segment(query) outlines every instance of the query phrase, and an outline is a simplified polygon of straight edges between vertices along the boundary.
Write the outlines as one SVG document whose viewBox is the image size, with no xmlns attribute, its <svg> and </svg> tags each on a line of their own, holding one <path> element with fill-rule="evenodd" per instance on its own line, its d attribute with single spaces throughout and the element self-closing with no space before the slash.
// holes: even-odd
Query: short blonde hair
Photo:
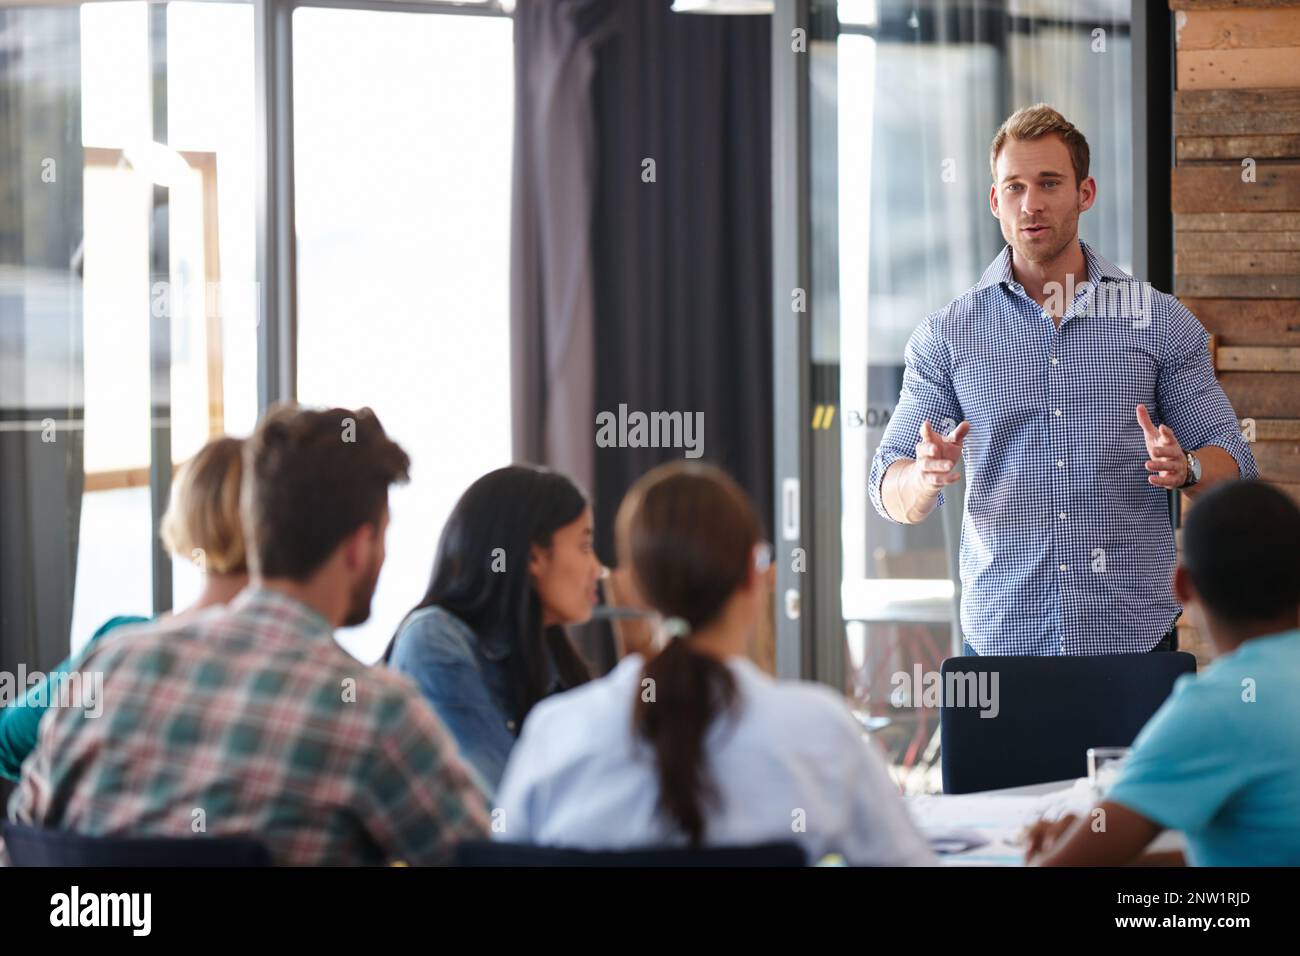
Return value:
<svg viewBox="0 0 1300 956">
<path fill-rule="evenodd" d="M 246 550 L 240 512 L 243 440 L 226 436 L 209 440 L 197 454 L 182 465 L 174 480 L 167 509 L 161 521 L 160 535 L 165 548 L 174 556 L 199 562 L 205 572 L 227 574 L 247 572 Z"/>
<path fill-rule="evenodd" d="M 993 138 L 990 150 L 990 165 L 994 181 L 997 181 L 996 160 L 1008 140 L 1029 141 L 1052 135 L 1060 136 L 1070 155 L 1077 186 L 1089 176 L 1090 152 L 1088 144 L 1083 134 L 1060 113 L 1046 104 L 1041 103 L 1018 110 L 1005 120 Z"/>
</svg>

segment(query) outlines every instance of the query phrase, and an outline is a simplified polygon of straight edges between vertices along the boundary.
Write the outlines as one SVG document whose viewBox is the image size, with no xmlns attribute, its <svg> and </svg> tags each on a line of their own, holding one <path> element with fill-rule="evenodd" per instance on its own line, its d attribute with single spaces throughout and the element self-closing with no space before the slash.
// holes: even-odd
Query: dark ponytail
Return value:
<svg viewBox="0 0 1300 956">
<path fill-rule="evenodd" d="M 718 803 L 719 793 L 707 767 L 706 738 L 715 720 L 732 714 L 738 700 L 738 686 L 726 662 L 692 648 L 690 634 L 715 621 L 733 595 L 749 581 L 754 546 L 761 540 L 761 526 L 744 492 L 723 471 L 708 465 L 676 463 L 656 468 L 636 483 L 620 508 L 616 530 L 621 563 L 628 565 L 645 600 L 669 621 L 669 629 L 679 633 L 644 667 L 633 714 L 633 732 L 653 746 L 659 785 L 659 808 L 696 847 L 703 842 L 707 827 L 707 811 Z"/>
<path fill-rule="evenodd" d="M 737 690 L 734 678 L 727 665 L 715 658 L 693 651 L 682 638 L 675 638 L 643 668 L 641 691 L 635 707 L 634 725 L 638 733 L 653 745 L 660 788 L 659 809 L 673 820 L 694 847 L 702 843 L 706 827 L 706 810 L 718 802 L 716 785 L 706 771 L 704 745 L 705 736 L 716 715 L 730 711 L 735 705 Z"/>
</svg>

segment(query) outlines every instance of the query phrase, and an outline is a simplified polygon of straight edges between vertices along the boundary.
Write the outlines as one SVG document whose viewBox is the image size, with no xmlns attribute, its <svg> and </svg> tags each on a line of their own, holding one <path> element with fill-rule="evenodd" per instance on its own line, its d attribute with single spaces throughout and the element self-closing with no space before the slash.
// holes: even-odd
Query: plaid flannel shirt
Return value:
<svg viewBox="0 0 1300 956">
<path fill-rule="evenodd" d="M 275 863 L 292 865 L 377 864 L 399 859 L 414 864 L 445 863 L 457 841 L 488 834 L 486 798 L 457 756 L 455 744 L 412 684 L 399 674 L 357 662 L 335 643 L 329 623 L 313 609 L 274 590 L 249 587 L 225 609 L 213 609 L 184 621 L 132 627 L 104 639 L 77 666 L 84 673 L 103 673 L 102 715 L 94 719 L 78 708 L 51 709 L 41 723 L 37 748 L 28 759 L 8 810 L 13 821 L 98 835 L 248 835 L 265 842 Z"/>
</svg>

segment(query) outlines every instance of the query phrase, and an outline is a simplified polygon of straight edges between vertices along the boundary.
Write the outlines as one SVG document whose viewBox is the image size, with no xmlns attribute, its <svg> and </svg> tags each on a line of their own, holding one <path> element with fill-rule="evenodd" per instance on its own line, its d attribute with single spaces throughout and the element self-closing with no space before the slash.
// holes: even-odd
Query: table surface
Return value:
<svg viewBox="0 0 1300 956">
<path fill-rule="evenodd" d="M 1091 793 L 1084 781 L 1066 779 L 1059 781 L 960 795 L 921 795 L 910 797 L 908 802 L 918 826 L 930 836 L 940 833 L 978 836 L 987 841 L 983 845 L 958 853 L 941 855 L 940 860 L 946 866 L 1022 866 L 1024 849 L 1018 838 L 1023 827 L 1051 810 L 1057 816 L 1063 809 L 1085 814 L 1093 805 Z M 1182 833 L 1165 831 L 1148 847 L 1148 851 L 1162 851 L 1184 848 Z"/>
<path fill-rule="evenodd" d="M 990 796 L 1037 796 L 1044 795 L 1074 786 L 1077 781 L 1073 779 L 1067 779 L 1056 781 L 987 791 L 983 791 L 981 795 Z"/>
</svg>

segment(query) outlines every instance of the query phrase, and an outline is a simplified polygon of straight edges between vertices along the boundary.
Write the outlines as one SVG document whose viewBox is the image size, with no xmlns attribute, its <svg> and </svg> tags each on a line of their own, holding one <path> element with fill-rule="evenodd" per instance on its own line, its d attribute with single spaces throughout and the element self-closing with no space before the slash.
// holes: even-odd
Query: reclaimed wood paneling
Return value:
<svg viewBox="0 0 1300 956">
<path fill-rule="evenodd" d="M 1219 378 L 1225 393 L 1231 402 L 1238 418 L 1300 418 L 1300 373 L 1256 372 L 1225 372 L 1220 373 Z"/>
<path fill-rule="evenodd" d="M 1262 442 L 1270 441 L 1285 442 L 1300 442 L 1300 419 L 1264 419 L 1249 419 L 1253 424 L 1254 430 L 1253 441 Z"/>
<path fill-rule="evenodd" d="M 1234 49 L 1300 47 L 1300 23 L 1289 8 L 1268 9 L 1218 9 L 1186 12 L 1183 16 L 1175 16 L 1176 45 L 1179 52 Z"/>
<path fill-rule="evenodd" d="M 1180 272 L 1214 275 L 1234 275 L 1249 276 L 1253 275 L 1282 276 L 1300 274 L 1300 253 L 1291 252 L 1237 251 L 1180 251 L 1175 254 L 1175 269 Z"/>
<path fill-rule="evenodd" d="M 1170 0 L 1169 6 L 1172 11 L 1231 10 L 1267 8 L 1293 8 L 1297 6 L 1297 0 Z"/>
<path fill-rule="evenodd" d="M 1261 48 L 1257 49 L 1177 52 L 1177 82 L 1181 89 L 1212 89 L 1294 87 L 1298 85 L 1295 50 L 1291 48 Z"/>
<path fill-rule="evenodd" d="M 1175 122 L 1175 132 L 1188 132 L 1179 123 L 1193 123 L 1193 114 L 1239 114 L 1249 112 L 1282 113 L 1293 113 L 1300 110 L 1300 88 L 1286 89 L 1246 90 L 1176 90 L 1174 96 Z"/>
<path fill-rule="evenodd" d="M 1300 231 L 1300 212 L 1290 211 L 1270 213 L 1212 212 L 1179 214 L 1174 216 L 1175 228 L 1181 232 L 1228 232 Z"/>
<path fill-rule="evenodd" d="M 1184 297 L 1182 302 L 1216 338 L 1219 348 L 1237 346 L 1300 346 L 1300 300 L 1275 300 L 1201 299 Z"/>
<path fill-rule="evenodd" d="M 1300 277 L 1290 276 L 1239 276 L 1183 275 L 1175 274 L 1175 292 L 1180 297 L 1264 299 L 1285 298 L 1300 298 Z"/>
<path fill-rule="evenodd" d="M 1175 244 L 1178 252 L 1236 252 L 1240 251 L 1261 252 L 1300 252 L 1300 231 L 1256 232 L 1200 232 L 1177 230 L 1175 236 Z"/>
<path fill-rule="evenodd" d="M 1174 127 L 1175 135 L 1190 137 L 1213 137 L 1254 134 L 1289 134 L 1300 133 L 1300 109 L 1283 110 L 1275 107 L 1267 111 L 1252 111 L 1235 106 L 1229 106 L 1220 111 L 1195 112 L 1187 111 L 1176 113 Z M 1254 96 L 1260 95 L 1260 91 L 1248 91 Z"/>
<path fill-rule="evenodd" d="M 1300 348 L 1254 347 L 1228 347 L 1220 346 L 1217 350 L 1216 365 L 1222 371 L 1300 372 Z"/>
<path fill-rule="evenodd" d="M 1254 167 L 1253 182 L 1244 177 L 1248 171 L 1239 164 L 1179 166 L 1174 168 L 1172 179 L 1172 201 L 1174 213 L 1300 211 L 1300 163 L 1260 163 Z"/>
<path fill-rule="evenodd" d="M 1176 159 L 1181 162 L 1228 160 L 1239 162 L 1241 158 L 1248 157 L 1258 160 L 1267 159 L 1289 159 L 1300 156 L 1300 134 L 1286 135 L 1211 136 L 1177 137 L 1175 143 Z"/>
<path fill-rule="evenodd" d="M 1210 333 L 1217 374 L 1249 441 L 1264 480 L 1278 484 L 1300 503 L 1300 0 L 1171 0 L 1177 46 L 1174 109 L 1175 162 L 1170 199 L 1175 217 L 1175 291 Z"/>
<path fill-rule="evenodd" d="M 1300 482 L 1300 443 L 1291 442 L 1257 441 L 1250 446 L 1259 468 L 1261 480 L 1288 483 Z"/>
</svg>

